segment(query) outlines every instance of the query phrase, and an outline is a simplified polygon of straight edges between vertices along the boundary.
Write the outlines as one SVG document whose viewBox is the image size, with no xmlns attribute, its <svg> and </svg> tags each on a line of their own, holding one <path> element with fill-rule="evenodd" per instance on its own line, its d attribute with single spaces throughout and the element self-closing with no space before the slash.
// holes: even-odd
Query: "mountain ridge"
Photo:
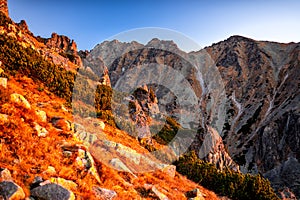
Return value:
<svg viewBox="0 0 300 200">
<path fill-rule="evenodd" d="M 239 36 L 235 36 L 205 49 L 213 59 L 223 79 L 228 102 L 226 123 L 219 133 L 222 137 L 209 156 L 205 160 L 222 168 L 230 166 L 233 162 L 237 162 L 245 172 L 257 172 L 255 168 L 266 174 L 270 180 L 275 180 L 272 185 L 280 192 L 283 186 L 289 187 L 292 191 L 297 192 L 297 184 L 291 174 L 282 174 L 278 167 L 285 171 L 297 163 L 299 145 L 293 145 L 291 141 L 298 133 L 298 110 L 297 102 L 299 95 L 296 82 L 290 85 L 286 82 L 297 81 L 299 62 L 299 44 L 289 44 L 296 47 L 289 46 L 291 55 L 287 59 L 269 60 L 280 52 L 281 48 L 271 53 L 270 49 L 275 49 L 270 45 Z M 95 50 L 87 51 L 83 58 L 78 57 L 83 54 L 74 49 L 74 44 L 70 39 L 57 35 L 51 38 L 63 38 L 68 44 L 61 46 L 61 39 L 54 39 L 51 45 L 54 49 L 49 48 L 44 42 L 28 34 L 22 32 L 21 28 L 16 24 L 9 22 L 10 26 L 2 28 L 2 34 L 18 39 L 18 45 L 23 45 L 24 49 L 31 48 L 38 53 L 45 59 L 58 65 L 62 71 L 67 70 L 67 73 L 74 73 L 79 70 L 79 76 L 85 74 L 95 78 L 95 85 L 107 69 L 106 79 L 112 79 L 112 87 L 121 74 L 134 67 L 148 62 L 161 63 L 180 69 L 187 62 L 183 60 L 192 56 L 197 57 L 203 51 L 188 53 L 182 52 L 174 42 L 163 42 L 159 40 L 155 40 L 147 47 L 136 42 L 125 43 L 114 41 L 108 42 L 104 45 L 96 45 Z M 211 103 L 211 97 L 219 97 L 222 92 L 213 88 L 208 84 L 201 85 L 191 69 L 185 67 L 184 75 L 190 81 L 198 96 L 202 96 L 202 104 L 206 109 L 201 119 L 203 123 L 197 139 L 193 145 L 196 152 L 203 144 L 202 137 L 208 136 L 217 130 L 212 128 L 215 112 L 205 106 Z M 125 191 L 129 191 L 130 197 L 143 195 L 145 189 L 150 197 L 158 190 L 153 188 L 149 189 L 137 181 L 147 182 L 144 178 L 134 181 L 130 174 L 124 174 L 113 171 L 96 161 L 96 168 L 108 171 L 99 177 L 106 187 L 117 191 L 119 198 L 126 197 Z M 214 194 L 187 181 L 180 175 L 176 175 L 174 181 L 162 174 L 149 175 L 148 179 L 163 177 L 166 182 L 177 187 L 174 182 L 189 183 L 188 187 L 182 188 L 180 192 L 176 192 L 177 198 L 187 198 L 182 194 L 195 187 L 200 188 L 206 196 L 205 198 L 217 198 Z M 70 129 L 68 123 L 55 116 L 50 116 L 51 124 L 48 119 L 48 124 L 39 123 L 47 128 L 56 126 L 62 129 L 62 137 L 66 134 L 65 130 Z M 138 143 L 124 133 L 112 127 L 105 121 L 107 128 L 104 132 L 112 139 L 119 134 L 124 138 L 139 148 Z M 20 82 L 42 91 L 45 86 L 39 87 L 29 79 L 12 77 L 12 81 L 8 81 L 9 88 L 22 88 L 19 84 L 13 82 Z M 85 131 L 76 133 L 83 141 L 93 145 L 94 135 Z M 274 155 L 282 155 L 282 158 L 267 157 L 266 163 L 261 162 L 269 152 L 264 149 L 265 145 L 271 148 Z M 9 72 L 16 66 L 7 66 L 9 59 L 5 58 L 3 62 L 5 75 L 10 77 Z M 171 103 L 166 105 L 170 114 L 176 119 L 177 107 Z M 113 187 L 113 182 L 104 179 L 111 174 L 117 180 L 123 183 L 118 187 Z M 281 139 L 281 149 L 273 148 L 282 134 L 286 139 Z M 161 182 L 155 181 L 155 184 L 172 199 L 171 193 L 160 187 Z M 275 73 L 276 67 L 271 67 L 272 62 L 278 65 L 282 62 L 284 66 Z M 158 102 L 163 102 L 165 94 L 157 92 Z M 82 187 L 83 183 L 73 177 L 74 181 L 80 185 L 80 192 L 88 190 Z M 254 72 L 260 70 L 268 72 L 260 78 Z M 269 131 L 278 126 L 278 137 Z M 250 89 L 256 88 L 250 95 L 240 86 Z M 130 64 L 123 70 L 124 65 L 122 61 L 127 59 Z M 245 134 L 246 140 L 241 142 L 239 137 L 241 133 Z M 53 85 L 52 92 L 56 93 L 58 88 L 65 88 Z M 286 128 L 282 131 L 278 125 L 283 122 Z M 64 152 L 76 147 L 64 146 Z M 37 127 L 41 134 L 45 134 L 43 127 Z M 22 93 L 27 90 L 16 89 L 14 92 Z M 71 52 L 64 48 L 71 43 Z M 24 95 L 31 103 L 36 102 L 28 96 Z M 272 75 L 277 73 L 278 80 L 273 79 Z M 278 121 L 273 120 L 270 116 L 277 116 Z M 288 179 L 290 185 L 281 184 Z M 267 139 L 268 137 L 275 138 L 271 143 Z M 70 55 L 74 56 L 79 60 L 75 62 Z M 87 84 L 94 85 L 93 81 L 88 80 Z M 60 116 L 63 108 L 57 108 Z M 156 59 L 160 56 L 167 58 L 163 60 Z M 60 177 L 69 178 L 61 172 Z M 267 54 L 261 50 L 265 44 L 268 48 L 263 49 Z M 227 77 L 236 77 L 233 82 Z M 228 42 L 232 40 L 236 41 L 235 45 Z M 288 87 L 289 91 L 280 95 Z M 51 129 L 51 134 L 55 135 L 57 133 Z M 216 106 L 221 106 L 216 102 L 212 102 Z M 61 124 L 55 125 L 56 121 L 60 121 Z M 19 111 L 17 106 L 14 115 Z M 283 98 L 286 94 L 290 99 Z M 29 121 L 34 119 L 29 115 Z M 96 143 L 97 147 L 104 145 Z M 29 69 L 24 68 L 26 74 Z M 288 156 L 294 154 L 296 158 Z M 133 155 L 125 152 L 127 156 Z M 87 151 L 85 146 L 82 151 Z M 136 187 L 132 188 L 132 182 Z M 30 192 L 26 190 L 26 196 Z M 153 147 L 147 146 L 148 150 Z M 67 52 L 71 55 L 63 54 Z M 2 108 L 7 109 L 7 105 Z M 84 157 L 83 159 L 93 159 Z M 291 119 L 294 123 L 290 123 Z M 112 141 L 109 145 L 113 145 Z"/>
</svg>

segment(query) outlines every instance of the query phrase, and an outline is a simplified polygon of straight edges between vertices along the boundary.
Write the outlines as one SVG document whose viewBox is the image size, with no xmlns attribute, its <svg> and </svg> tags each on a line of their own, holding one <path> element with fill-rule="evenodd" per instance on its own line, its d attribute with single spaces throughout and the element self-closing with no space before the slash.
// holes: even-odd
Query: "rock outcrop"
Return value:
<svg viewBox="0 0 300 200">
<path fill-rule="evenodd" d="M 70 61 L 79 66 L 83 65 L 80 57 L 78 54 L 77 44 L 76 44 L 74 40 L 72 40 L 66 36 L 62 35 L 58 35 L 57 33 L 52 33 L 51 38 L 45 39 L 44 42 L 47 46 L 47 47 L 56 51 L 56 52 L 60 52 L 60 54 L 64 57 L 68 58 Z"/>
</svg>

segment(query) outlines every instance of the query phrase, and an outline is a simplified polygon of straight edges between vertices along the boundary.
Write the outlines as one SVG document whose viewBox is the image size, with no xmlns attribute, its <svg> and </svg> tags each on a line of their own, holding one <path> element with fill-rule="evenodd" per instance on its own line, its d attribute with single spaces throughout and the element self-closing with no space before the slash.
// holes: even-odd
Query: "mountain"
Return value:
<svg viewBox="0 0 300 200">
<path fill-rule="evenodd" d="M 136 42 L 124 43 L 116 40 L 103 42 L 90 51 L 78 51 L 76 43 L 68 37 L 53 33 L 51 38 L 36 37 L 30 31 L 25 21 L 16 24 L 8 16 L 7 1 L 1 0 L 0 20 L 0 143 L 1 147 L 0 162 L 0 197 L 4 199 L 195 199 L 278 199 L 269 183 L 261 174 L 268 178 L 281 197 L 292 197 L 292 191 L 297 195 L 297 184 L 298 146 L 297 142 L 299 109 L 297 103 L 299 99 L 298 44 L 282 44 L 256 41 L 238 36 L 234 36 L 197 52 L 185 53 L 172 41 L 163 41 L 155 38 L 145 45 Z"/>
<path fill-rule="evenodd" d="M 0 197 L 4 199 L 66 199 L 180 199 L 186 199 L 186 193 L 192 191 L 188 196 L 193 197 L 211 199 L 220 199 L 215 193 L 189 180 L 174 170 L 175 166 L 164 164 L 149 154 L 149 152 L 127 133 L 105 123 L 101 120 L 73 115 L 70 105 L 75 78 L 75 74 L 80 66 L 76 60 L 78 54 L 83 55 L 89 52 L 77 52 L 76 45 L 73 41 L 66 37 L 55 34 L 50 38 L 35 37 L 24 25 L 25 21 L 19 24 L 15 23 L 0 11 L 1 30 L 0 39 L 0 139 L 1 143 L 0 166 Z M 138 173 L 134 171 L 138 161 L 146 170 L 151 167 L 151 171 Z M 105 135 L 105 141 L 101 138 Z M 91 146 L 91 141 L 95 142 Z"/>
<path fill-rule="evenodd" d="M 221 147 L 220 151 L 212 150 L 212 157 L 218 158 L 214 161 L 207 156 L 206 160 L 232 168 L 239 166 L 240 170 L 244 173 L 262 174 L 269 179 L 276 190 L 281 192 L 285 188 L 291 189 L 296 195 L 300 196 L 298 164 L 299 154 L 299 107 L 300 94 L 299 85 L 299 43 L 280 44 L 275 42 L 257 41 L 239 36 L 234 36 L 197 52 L 186 53 L 182 51 L 171 41 L 162 41 L 155 38 L 146 45 L 130 45 L 133 43 L 124 43 L 117 41 L 105 42 L 96 46 L 90 53 L 90 58 L 86 65 L 95 71 L 99 69 L 99 64 L 96 59 L 101 60 L 101 66 L 107 66 L 112 85 L 116 89 L 120 89 L 117 84 L 128 73 L 132 73 L 127 81 L 132 81 L 131 87 L 136 84 L 136 80 L 149 80 L 156 77 L 149 75 L 145 76 L 143 71 L 133 70 L 146 64 L 149 66 L 148 71 L 153 74 L 161 69 L 155 67 L 151 68 L 151 64 L 170 66 L 180 71 L 192 86 L 203 107 L 214 102 L 216 107 L 223 108 L 224 122 L 217 131 L 222 136 L 221 143 L 215 147 Z M 220 88 L 224 87 L 225 94 L 215 86 L 209 86 L 210 75 L 204 75 L 204 85 L 191 67 L 184 68 L 190 60 L 195 63 L 199 60 L 203 59 L 203 55 L 209 57 L 209 62 L 213 63 L 219 72 L 222 82 L 218 84 Z M 171 116 L 178 120 L 175 96 L 172 96 L 173 100 L 165 101 L 171 95 L 160 87 L 154 86 L 161 110 L 165 108 Z M 208 125 L 212 125 L 211 118 L 216 116 L 213 109 L 204 108 L 203 115 L 200 120 L 201 128 L 207 133 L 210 129 Z M 109 57 L 103 56 L 102 50 L 109 53 L 110 49 L 124 49 L 117 54 L 113 54 Z M 203 144 L 200 139 L 192 144 L 192 148 L 198 151 Z M 225 103 L 211 100 L 211 96 L 224 99 Z M 204 66 L 200 65 L 200 72 L 207 72 Z M 169 82 L 177 82 L 168 75 Z M 163 102 L 173 102 L 172 105 L 163 104 Z M 193 111 L 187 115 L 193 116 Z M 215 68 L 206 68 L 212 71 Z M 126 45 L 126 49 L 121 48 Z M 210 94 L 205 92 L 210 90 Z"/>
<path fill-rule="evenodd" d="M 298 182 L 299 178 L 298 174 L 299 146 L 298 142 L 299 134 L 299 102 L 300 98 L 299 81 L 299 57 L 300 43 L 283 44 L 272 42 L 256 41 L 238 36 L 234 36 L 222 42 L 215 44 L 207 49 L 219 70 L 224 81 L 227 95 L 231 99 L 228 111 L 228 121 L 224 130 L 223 128 L 223 139 L 227 146 L 230 154 L 237 163 L 242 167 L 242 171 L 247 172 L 261 173 L 271 181 L 276 189 L 287 187 L 294 191 L 296 195 L 300 195 Z"/>
</svg>

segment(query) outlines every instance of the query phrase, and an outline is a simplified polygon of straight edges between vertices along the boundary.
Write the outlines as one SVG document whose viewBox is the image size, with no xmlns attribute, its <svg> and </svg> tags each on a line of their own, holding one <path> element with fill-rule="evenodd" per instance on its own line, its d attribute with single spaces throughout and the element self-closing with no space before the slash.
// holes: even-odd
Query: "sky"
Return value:
<svg viewBox="0 0 300 200">
<path fill-rule="evenodd" d="M 258 40 L 264 40 L 288 43 L 289 42 L 300 42 L 300 1 L 296 0 L 249 0 L 153 0 L 149 1 L 143 0 L 112 0 L 110 1 L 92 0 L 8 0 L 10 16 L 16 23 L 23 19 L 27 22 L 29 28 L 34 34 L 47 38 L 51 37 L 51 33 L 55 32 L 62 35 L 66 35 L 76 41 L 79 50 L 90 50 L 98 44 L 104 41 L 115 37 L 122 33 L 132 30 L 140 30 L 146 27 L 154 27 L 161 28 L 168 31 L 172 30 L 183 35 L 198 44 L 198 46 L 189 45 L 187 46 L 180 44 L 179 47 L 186 51 L 196 50 L 200 47 L 210 46 L 212 44 L 224 40 L 233 35 L 239 35 Z M 132 40 L 144 43 L 152 38 L 153 34 L 143 33 L 144 39 L 129 37 Z M 160 39 L 173 39 L 162 35 Z M 180 43 L 175 38 L 174 41 Z"/>
</svg>

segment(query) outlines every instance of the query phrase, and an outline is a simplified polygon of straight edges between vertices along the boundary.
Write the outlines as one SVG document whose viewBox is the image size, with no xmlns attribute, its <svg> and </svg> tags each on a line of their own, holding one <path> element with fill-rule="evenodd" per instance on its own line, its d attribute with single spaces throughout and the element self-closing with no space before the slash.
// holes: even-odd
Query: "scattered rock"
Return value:
<svg viewBox="0 0 300 200">
<path fill-rule="evenodd" d="M 174 178 L 176 173 L 176 166 L 172 165 L 164 165 L 166 166 L 162 168 L 162 172 L 166 173 L 168 176 L 169 174 L 169 176 Z"/>
<path fill-rule="evenodd" d="M 67 108 L 66 109 L 64 105 L 61 105 L 61 109 L 65 112 L 69 112 Z"/>
<path fill-rule="evenodd" d="M 82 149 L 78 149 L 78 157 L 76 159 L 76 165 L 82 170 L 87 171 L 100 183 L 101 183 L 100 178 L 97 171 L 94 160 L 90 153 L 89 152 Z"/>
<path fill-rule="evenodd" d="M 115 158 L 111 160 L 110 163 L 116 170 L 127 172 L 131 174 L 135 177 L 136 177 L 132 172 L 120 159 L 116 158 Z"/>
<path fill-rule="evenodd" d="M 23 199 L 25 198 L 25 194 L 22 188 L 13 182 L 11 181 L 2 181 L 4 182 L 0 182 L 0 199 L 11 200 L 16 200 Z"/>
<path fill-rule="evenodd" d="M 57 178 L 52 178 L 51 177 L 50 182 L 60 185 L 65 188 L 69 190 L 77 190 L 78 185 L 72 181 L 71 180 L 67 180 L 59 177 Z"/>
<path fill-rule="evenodd" d="M 51 166 L 48 166 L 47 170 L 44 171 L 43 174 L 47 174 L 48 175 L 53 176 L 57 173 L 55 168 Z"/>
<path fill-rule="evenodd" d="M 35 128 L 36 131 L 38 136 L 41 137 L 46 137 L 48 135 L 48 131 L 43 127 L 38 124 L 35 124 L 34 130 Z"/>
<path fill-rule="evenodd" d="M 6 169 L 1 169 L 0 172 L 0 181 L 12 181 L 12 179 L 11 174 L 9 170 L 5 168 Z"/>
<path fill-rule="evenodd" d="M 116 151 L 122 155 L 128 158 L 134 162 L 136 164 L 140 164 L 141 155 L 134 150 L 128 147 L 118 143 L 116 145 Z"/>
<path fill-rule="evenodd" d="M 7 78 L 0 78 L 0 86 L 5 87 L 3 88 L 7 88 Z M 0 74 L 1 74 L 1 73 L 0 72 Z"/>
<path fill-rule="evenodd" d="M 75 200 L 75 196 L 72 192 L 61 186 L 57 184 L 51 183 L 36 187 L 32 189 L 31 190 L 31 197 L 32 197 L 37 200 Z"/>
<path fill-rule="evenodd" d="M 20 95 L 21 94 L 13 93 L 15 94 L 11 94 L 10 97 L 11 102 L 16 104 L 27 109 L 30 109 L 31 107 L 30 103 L 26 100 L 24 96 Z"/>
<path fill-rule="evenodd" d="M 4 124 L 9 121 L 8 119 L 8 115 L 4 114 L 1 114 L 0 112 L 0 125 Z"/>
<path fill-rule="evenodd" d="M 105 123 L 103 121 L 99 121 L 93 124 L 95 125 L 93 126 L 100 127 L 101 130 L 104 130 L 105 128 Z"/>
<path fill-rule="evenodd" d="M 169 199 L 166 195 L 161 192 L 154 186 L 153 185 L 152 190 L 155 194 L 160 200 L 168 200 Z"/>
<path fill-rule="evenodd" d="M 96 198 L 104 199 L 106 200 L 110 200 L 114 199 L 117 195 L 117 193 L 115 191 L 106 189 L 105 188 L 101 188 L 97 186 L 93 186 L 92 190 L 95 195 Z"/>
<path fill-rule="evenodd" d="M 62 117 L 53 117 L 51 120 L 51 122 L 53 125 L 55 127 L 62 130 L 67 131 L 71 131 L 73 127 L 73 124 L 69 121 L 65 119 Z"/>
<path fill-rule="evenodd" d="M 34 111 L 36 112 L 36 114 L 41 122 L 47 122 L 47 115 L 45 111 L 39 110 Z"/>
<path fill-rule="evenodd" d="M 197 188 L 193 190 L 186 193 L 187 198 L 190 200 L 203 200 L 205 199 L 203 195 L 199 189 Z"/>
</svg>

